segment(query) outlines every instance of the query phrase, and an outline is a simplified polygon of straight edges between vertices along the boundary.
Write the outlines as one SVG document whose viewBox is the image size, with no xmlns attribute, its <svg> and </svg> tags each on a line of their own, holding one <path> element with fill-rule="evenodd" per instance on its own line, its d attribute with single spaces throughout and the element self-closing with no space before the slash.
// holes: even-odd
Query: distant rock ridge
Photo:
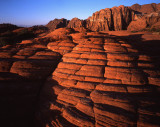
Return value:
<svg viewBox="0 0 160 127">
<path fill-rule="evenodd" d="M 158 22 L 159 20 L 160 14 L 159 16 L 160 8 L 160 4 L 159 4 L 151 3 L 153 4 L 149 4 L 143 5 L 135 4 L 130 7 L 128 7 L 121 5 L 118 7 L 106 8 L 96 12 L 91 16 L 84 20 L 78 19 L 79 18 L 74 18 L 69 21 L 69 20 L 63 18 L 61 19 L 55 19 L 49 22 L 46 26 L 47 27 L 52 31 L 58 28 L 65 28 L 63 27 L 72 28 L 85 28 L 92 31 L 111 31 L 130 30 L 140 30 L 145 28 L 149 26 L 150 27 L 154 24 Z M 134 24 L 136 24 L 135 20 L 138 20 L 138 23 L 142 24 L 142 28 L 141 25 L 135 25 L 137 26 L 133 28 Z M 130 25 L 131 21 L 135 22 Z M 139 20 L 140 18 L 141 20 L 140 22 Z M 129 25 L 129 29 L 128 27 Z"/>
<path fill-rule="evenodd" d="M 122 5 L 118 7 L 114 7 L 110 9 L 109 8 L 103 9 L 97 12 L 96 12 L 90 17 L 85 21 L 87 21 L 86 25 L 87 23 L 86 27 L 94 31 L 102 31 L 117 30 L 115 31 L 119 30 L 123 30 L 128 28 L 127 27 L 129 24 L 134 18 L 134 11 L 129 8 Z"/>
<path fill-rule="evenodd" d="M 135 4 L 131 6 L 131 10 L 132 9 L 139 12 L 144 13 L 150 13 L 160 11 L 160 3 L 158 4 L 153 3 L 151 4 L 147 4 L 143 5 Z"/>
<path fill-rule="evenodd" d="M 6 31 L 18 29 L 19 27 L 15 25 L 7 23 L 2 23 L 4 24 L 0 24 L 0 33 L 6 32 Z"/>
</svg>

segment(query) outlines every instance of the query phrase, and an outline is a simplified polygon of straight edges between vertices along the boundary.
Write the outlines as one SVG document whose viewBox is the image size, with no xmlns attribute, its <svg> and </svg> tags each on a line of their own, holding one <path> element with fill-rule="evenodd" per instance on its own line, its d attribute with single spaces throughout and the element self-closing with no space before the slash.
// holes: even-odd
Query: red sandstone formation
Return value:
<svg viewBox="0 0 160 127">
<path fill-rule="evenodd" d="M 132 21 L 129 25 L 127 29 L 127 30 L 132 31 L 139 31 L 145 29 L 147 26 L 147 21 L 143 18 L 144 19 L 139 19 L 135 21 Z"/>
<path fill-rule="evenodd" d="M 30 40 L 22 41 L 22 43 L 11 46 L 5 46 L 0 48 L 0 62 L 1 98 L 1 114 L 0 116 L 2 125 L 10 127 L 21 126 L 25 127 L 32 126 L 42 127 L 47 126 L 53 127 L 66 126 L 120 126 L 128 126 L 132 127 L 137 126 L 153 126 L 158 127 L 160 124 L 158 120 L 160 118 L 159 101 L 159 97 L 160 75 L 159 70 L 154 63 L 151 56 L 148 55 L 135 48 L 134 43 L 130 43 L 114 36 L 109 36 L 108 34 L 96 32 L 92 32 L 74 33 L 73 29 L 60 28 L 44 36 Z M 152 57 L 158 59 L 159 55 L 155 55 Z M 55 65 L 59 62 L 58 66 Z"/>
<path fill-rule="evenodd" d="M 55 19 L 49 22 L 46 26 L 47 27 L 51 30 L 49 31 L 52 31 L 58 28 L 62 28 L 67 26 L 68 22 L 68 20 L 63 18 L 61 19 Z"/>
<path fill-rule="evenodd" d="M 160 111 L 158 107 L 160 106 L 159 99 L 159 72 L 154 65 L 151 57 L 142 53 L 133 47 L 135 46 L 120 39 L 113 39 L 108 35 L 96 32 L 90 32 L 86 33 L 73 33 L 69 35 L 73 38 L 73 43 L 66 42 L 66 48 L 74 44 L 71 51 L 63 52 L 63 57 L 54 72 L 47 78 L 40 97 L 40 107 L 36 115 L 37 121 L 39 121 L 38 127 L 43 126 L 57 127 L 62 126 L 89 126 L 93 127 L 112 126 L 124 126 L 128 127 L 141 126 L 153 126 L 158 127 L 160 124 L 158 120 L 160 117 Z M 61 42 L 54 42 L 50 42 L 53 46 L 54 52 L 57 47 L 61 48 Z M 61 53 L 61 49 L 56 51 Z"/>
<path fill-rule="evenodd" d="M 78 28 L 85 27 L 85 25 L 84 21 L 77 18 L 73 18 L 72 21 L 71 19 L 67 26 L 69 28 Z"/>
<path fill-rule="evenodd" d="M 61 55 L 48 49 L 47 48 L 46 46 L 34 41 L 34 42 L 30 40 L 26 40 L 19 44 L 11 46 L 5 46 L 1 48 L 0 49 L 0 92 L 1 94 L 0 99 L 1 103 L 0 108 L 1 109 L 0 120 L 1 126 L 10 127 L 31 127 L 33 124 L 34 115 L 35 109 L 37 105 L 37 101 L 39 92 L 44 82 L 51 72 L 55 69 L 56 65 L 61 57 Z"/>
<path fill-rule="evenodd" d="M 157 4 L 153 3 L 151 4 L 147 4 L 143 5 L 135 4 L 131 6 L 132 9 L 138 12 L 146 13 L 150 14 L 148 13 L 156 12 L 160 11 L 160 4 Z"/>
<path fill-rule="evenodd" d="M 152 30 L 153 28 L 158 30 L 159 28 L 160 30 L 160 21 L 158 22 L 153 25 L 152 26 Z"/>
<path fill-rule="evenodd" d="M 77 18 L 73 18 L 72 20 L 68 21 L 65 19 L 56 19 L 52 21 L 49 22 L 46 26 L 52 31 L 58 28 L 64 28 L 62 27 L 81 29 L 78 31 L 82 32 L 82 30 L 86 28 L 86 29 L 94 31 L 109 31 L 113 30 L 117 31 L 122 30 L 126 30 L 129 25 L 128 31 L 129 30 L 134 30 L 134 31 L 143 29 L 144 28 L 150 27 L 154 24 L 158 22 L 160 19 L 160 13 L 159 15 L 160 8 L 160 4 L 156 4 L 152 3 L 154 4 L 140 5 L 136 4 L 130 7 L 126 7 L 122 5 L 118 7 L 109 8 L 103 9 L 94 13 L 93 14 L 92 16 L 85 20 L 81 20 Z M 140 24 L 142 24 L 142 25 L 139 29 Z M 145 22 L 147 22 L 147 25 L 145 25 Z M 135 23 L 135 20 L 139 20 L 137 21 Z M 135 26 L 132 25 L 135 24 Z M 148 14 L 146 15 L 143 14 Z M 131 26 L 130 24 L 131 22 Z"/>
<path fill-rule="evenodd" d="M 131 22 L 128 27 L 127 30 L 136 31 L 138 31 L 146 29 L 147 27 L 151 27 L 155 25 L 154 24 L 158 23 L 160 20 L 160 13 L 155 12 L 153 13 L 152 13 L 144 15 L 138 16 L 140 15 L 135 15 L 138 17 L 134 19 L 136 20 L 131 21 Z"/>
<path fill-rule="evenodd" d="M 150 24 L 154 28 L 158 26 L 159 17 L 154 16 L 158 13 L 147 14 L 145 18 L 141 15 L 135 18 L 134 11 L 127 7 L 121 6 L 101 10 L 86 20 L 86 29 L 84 26 L 84 22 L 76 18 L 72 19 L 69 23 L 64 19 L 51 21 L 47 26 L 54 32 L 46 33 L 38 37 L 31 40 L 23 40 L 20 44 L 8 45 L 0 47 L 0 98 L 1 104 L 0 125 L 7 127 L 64 127 L 84 126 L 91 127 L 117 126 L 128 127 L 147 127 L 151 126 L 156 127 L 160 127 L 160 104 L 159 100 L 160 94 L 160 71 L 159 67 L 160 63 L 159 48 L 159 35 L 155 36 L 149 33 L 130 34 L 128 31 L 126 35 L 106 33 L 104 31 L 113 30 L 119 30 L 126 29 L 129 24 L 128 29 L 132 30 L 145 28 Z M 153 40 L 154 36 L 154 41 L 147 40 L 143 41 L 143 36 L 147 36 Z M 31 31 L 40 31 L 34 27 L 27 29 Z M 104 32 L 89 32 L 88 29 L 95 31 L 102 31 Z M 13 32 L 18 32 L 24 29 L 20 29 Z M 66 26 L 70 28 L 58 28 Z M 139 6 L 134 8 L 140 8 Z"/>
<path fill-rule="evenodd" d="M 133 19 L 134 17 L 134 13 L 130 8 L 122 6 L 118 6 L 120 7 L 114 7 L 110 9 L 109 8 L 103 9 L 99 11 L 94 13 L 91 17 L 90 17 L 85 21 L 87 22 L 86 25 L 87 28 L 92 30 L 95 31 L 102 31 L 117 30 L 121 30 L 126 29 L 129 24 Z"/>
</svg>

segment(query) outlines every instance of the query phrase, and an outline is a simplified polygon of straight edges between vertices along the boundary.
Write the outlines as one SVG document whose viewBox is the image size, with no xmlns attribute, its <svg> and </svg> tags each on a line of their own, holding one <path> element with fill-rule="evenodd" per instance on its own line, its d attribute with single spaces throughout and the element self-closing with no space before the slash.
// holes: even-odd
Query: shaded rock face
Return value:
<svg viewBox="0 0 160 127">
<path fill-rule="evenodd" d="M 0 33 L 1 33 L 14 30 L 20 28 L 18 26 L 11 24 L 0 24 Z"/>
<path fill-rule="evenodd" d="M 73 42 L 59 42 L 55 41 L 51 42 L 47 45 L 48 47 L 52 46 L 51 50 L 54 51 L 58 48 L 65 46 L 68 51 L 65 54 L 63 51 L 63 57 L 55 70 L 47 79 L 41 93 L 39 108 L 36 115 L 38 127 L 44 126 L 55 127 L 72 126 L 70 127 L 79 126 L 97 127 L 112 126 L 134 127 L 137 126 L 153 126 L 158 127 L 160 123 L 158 120 L 160 117 L 159 101 L 160 73 L 155 67 L 150 56 L 141 53 L 130 44 L 120 39 L 114 39 L 109 36 L 108 35 L 96 32 L 90 32 L 86 33 L 73 33 L 68 36 L 72 36 Z M 61 53 L 61 50 L 55 51 Z"/>
<path fill-rule="evenodd" d="M 130 22 L 133 20 L 134 16 L 134 12 L 130 9 L 128 7 L 120 6 L 118 7 L 114 7 L 110 9 L 106 8 L 107 9 L 103 9 L 95 13 L 90 17 L 86 20 L 86 26 L 87 28 L 92 30 L 93 31 L 101 31 L 118 30 L 122 30 L 126 29 Z"/>
<path fill-rule="evenodd" d="M 52 31 L 58 28 L 62 28 L 67 26 L 68 22 L 68 20 L 63 18 L 61 19 L 55 19 L 49 22 L 46 26 L 47 27 L 51 30 L 49 31 Z"/>
<path fill-rule="evenodd" d="M 0 108 L 0 120 L 1 126 L 10 127 L 35 127 L 34 124 L 34 117 L 35 109 L 37 105 L 38 97 L 40 91 L 46 79 L 55 68 L 61 57 L 62 56 L 58 53 L 54 52 L 50 50 L 43 44 L 42 45 L 38 42 L 30 40 L 26 40 L 19 44 L 12 46 L 5 46 L 0 48 L 0 103 L 1 101 Z M 44 40 L 45 43 L 48 40 Z"/>
<path fill-rule="evenodd" d="M 131 6 L 131 10 L 132 9 L 138 12 L 145 13 L 149 13 L 147 14 L 154 12 L 160 11 L 160 4 L 157 4 L 153 3 L 151 4 L 147 4 L 143 5 L 135 4 Z"/>
<path fill-rule="evenodd" d="M 85 21 L 81 20 L 77 18 L 72 18 L 74 19 L 70 20 L 67 26 L 69 28 L 80 28 L 85 26 Z"/>
</svg>

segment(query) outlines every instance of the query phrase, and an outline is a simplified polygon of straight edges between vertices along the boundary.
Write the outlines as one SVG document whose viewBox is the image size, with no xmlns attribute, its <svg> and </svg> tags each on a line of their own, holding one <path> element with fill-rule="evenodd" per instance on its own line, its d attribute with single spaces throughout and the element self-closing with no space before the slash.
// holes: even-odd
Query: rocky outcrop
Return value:
<svg viewBox="0 0 160 127">
<path fill-rule="evenodd" d="M 159 71 L 155 67 L 150 56 L 141 53 L 130 44 L 120 39 L 113 39 L 106 34 L 95 32 L 90 32 L 86 33 L 72 33 L 71 35 L 74 43 L 66 42 L 66 45 L 60 42 L 50 42 L 48 46 L 53 43 L 53 51 L 59 47 L 64 46 L 73 48 L 71 50 L 65 53 L 63 51 L 63 57 L 55 70 L 47 79 L 41 93 L 39 108 L 36 115 L 38 127 L 48 126 L 52 127 L 69 126 L 91 126 L 89 127 L 116 126 L 130 127 L 139 126 L 153 126 L 158 127 L 160 123 L 158 120 L 160 117 L 159 112 L 160 114 L 159 91 L 160 84 Z M 61 49 L 56 51 L 61 53 Z"/>
<path fill-rule="evenodd" d="M 0 103 L 1 101 L 0 108 L 0 124 L 1 126 L 10 127 L 34 127 L 34 114 L 38 99 L 39 93 L 46 79 L 51 73 L 55 68 L 61 57 L 61 55 L 48 49 L 44 44 L 41 45 L 38 41 L 32 40 L 26 40 L 19 44 L 18 44 L 11 46 L 8 45 L 0 48 Z M 44 40 L 45 43 L 48 40 Z"/>
<path fill-rule="evenodd" d="M 135 49 L 133 44 L 114 37 L 107 34 L 97 32 L 75 33 L 71 29 L 65 28 L 60 28 L 42 37 L 36 38 L 33 40 L 22 41 L 22 43 L 11 46 L 8 45 L 0 48 L 0 95 L 1 93 L 0 99 L 1 103 L 0 108 L 1 112 L 0 117 L 0 125 L 8 127 L 33 127 L 41 127 L 48 126 L 53 127 L 66 126 L 70 127 L 79 126 L 128 126 L 132 127 L 139 126 L 160 126 L 159 117 L 160 119 L 159 99 L 160 75 L 159 70 L 155 65 L 149 55 L 144 54 L 137 49 Z M 160 57 L 156 54 L 155 58 Z M 34 126 L 34 119 L 36 124 Z"/>
<path fill-rule="evenodd" d="M 131 10 L 132 9 L 138 12 L 144 13 L 148 13 L 148 14 L 153 12 L 157 12 L 160 11 L 160 4 L 157 4 L 153 3 L 151 4 L 147 4 L 143 5 L 135 4 L 131 6 Z"/>
<path fill-rule="evenodd" d="M 127 29 L 127 30 L 132 31 L 137 31 L 144 30 L 147 26 L 147 21 L 143 18 L 144 19 L 139 19 L 135 21 L 132 21 L 129 25 Z"/>
<path fill-rule="evenodd" d="M 18 26 L 11 24 L 0 24 L 0 33 L 1 33 L 14 30 L 20 28 Z"/>
<path fill-rule="evenodd" d="M 85 30 L 83 29 L 86 29 L 94 31 L 111 31 L 116 30 L 114 31 L 126 30 L 130 23 L 133 21 L 134 21 L 130 26 L 131 28 L 132 24 L 137 24 L 140 22 L 142 22 L 142 20 L 135 22 L 135 20 L 137 20 L 142 17 L 146 19 L 147 25 L 146 27 L 151 26 L 155 23 L 159 21 L 159 18 L 160 4 L 159 4 L 151 3 L 153 4 L 149 4 L 143 5 L 135 4 L 130 7 L 126 7 L 122 5 L 118 7 L 109 8 L 103 9 L 94 13 L 93 14 L 92 16 L 85 20 L 81 20 L 77 18 L 74 18 L 70 21 L 65 20 L 67 19 L 56 19 L 52 21 L 49 22 L 46 26 L 52 31 L 58 28 L 66 27 L 69 28 L 73 28 L 77 30 L 77 29 L 81 29 L 79 31 L 81 32 Z M 136 25 L 137 29 L 138 31 L 138 27 Z M 142 28 L 141 26 L 140 30 Z M 144 24 L 143 27 L 144 29 Z"/>
<path fill-rule="evenodd" d="M 127 27 L 132 20 L 133 20 L 134 16 L 134 10 L 133 12 L 130 8 L 122 6 L 118 6 L 120 7 L 114 7 L 110 9 L 108 8 L 100 10 L 101 11 L 96 12 L 90 17 L 86 20 L 86 26 L 87 28 L 92 30 L 93 31 L 101 31 L 118 30 L 122 30 L 127 29 Z"/>
<path fill-rule="evenodd" d="M 78 28 L 85 27 L 85 21 L 81 20 L 77 18 L 72 18 L 74 19 L 70 20 L 67 26 L 69 28 Z"/>
<path fill-rule="evenodd" d="M 148 25 L 150 27 L 156 23 L 160 21 L 160 12 L 155 12 L 148 14 L 143 17 L 145 18 Z"/>
<path fill-rule="evenodd" d="M 153 25 L 152 25 L 151 29 L 160 30 L 160 21 L 158 22 Z"/>
<path fill-rule="evenodd" d="M 134 19 L 136 20 L 131 21 L 131 22 L 128 27 L 127 30 L 136 31 L 145 30 L 147 28 L 151 28 L 155 24 L 160 21 L 160 13 L 156 12 L 155 12 L 148 14 L 139 16 L 139 14 L 134 16 L 138 17 Z"/>
<path fill-rule="evenodd" d="M 55 19 L 49 22 L 46 26 L 47 27 L 51 30 L 49 31 L 52 31 L 58 28 L 62 28 L 67 26 L 68 22 L 68 20 L 63 18 L 61 19 Z"/>
</svg>

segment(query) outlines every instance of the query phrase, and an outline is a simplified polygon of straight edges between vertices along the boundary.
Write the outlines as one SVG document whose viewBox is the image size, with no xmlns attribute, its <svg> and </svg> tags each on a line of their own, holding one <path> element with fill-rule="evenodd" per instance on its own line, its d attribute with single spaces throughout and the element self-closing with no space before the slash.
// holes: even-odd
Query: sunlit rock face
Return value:
<svg viewBox="0 0 160 127">
<path fill-rule="evenodd" d="M 109 8 L 103 9 L 94 13 L 93 14 L 93 15 L 86 20 L 86 26 L 87 28 L 92 30 L 95 31 L 101 31 L 118 30 L 125 30 L 129 24 L 134 18 L 134 10 L 133 12 L 130 8 L 122 6 L 118 6 L 120 7 L 114 7 L 110 9 Z"/>
<path fill-rule="evenodd" d="M 36 114 L 37 124 L 38 127 L 43 126 L 49 127 L 72 126 L 90 126 L 94 127 L 111 126 L 123 126 L 127 127 L 142 126 L 154 126 L 158 127 L 160 123 L 158 120 L 160 118 L 159 101 L 159 89 L 160 83 L 159 72 L 154 65 L 151 57 L 142 53 L 131 44 L 118 38 L 114 38 L 108 35 L 97 32 L 89 32 L 85 33 L 74 33 L 67 35 L 72 37 L 72 42 L 66 42 L 66 45 L 62 42 L 52 42 L 48 45 L 55 45 L 55 47 L 61 47 L 61 43 L 66 47 L 67 52 L 63 53 L 62 58 L 57 67 L 47 79 L 40 94 L 40 98 L 39 107 Z M 68 50 L 68 46 L 73 49 Z M 61 50 L 57 51 L 62 54 Z"/>
<path fill-rule="evenodd" d="M 69 28 L 80 28 L 85 27 L 85 21 L 83 20 L 81 20 L 77 18 L 72 18 L 74 19 L 71 19 L 67 26 Z"/>
<path fill-rule="evenodd" d="M 160 21 L 160 12 L 159 14 L 160 8 L 160 4 L 157 4 L 153 3 L 151 4 L 147 4 L 143 5 L 135 4 L 129 7 L 123 6 L 123 5 L 116 7 L 101 9 L 101 10 L 94 13 L 93 14 L 93 15 L 84 20 L 83 20 L 76 18 L 71 19 L 70 21 L 65 19 L 55 19 L 49 22 L 46 26 L 52 31 L 58 28 L 64 28 L 64 27 L 76 29 L 81 29 L 85 28 L 92 31 L 111 31 L 130 30 L 137 31 L 149 28 L 153 25 Z"/>
<path fill-rule="evenodd" d="M 142 32 L 138 34 L 132 33 L 127 33 L 127 36 L 121 34 L 118 30 L 126 29 L 128 25 L 132 28 L 145 28 L 149 23 L 154 24 L 155 20 L 151 19 L 152 15 L 144 20 L 139 20 L 137 15 L 137 21 L 133 22 L 134 16 L 133 11 L 128 7 L 121 6 L 101 10 L 85 21 L 75 18 L 69 22 L 63 19 L 51 21 L 48 26 L 51 30 L 31 40 L 24 40 L 20 43 L 12 45 L 7 45 L 0 48 L 0 125 L 6 127 L 72 127 L 76 126 L 99 127 L 117 126 L 126 127 L 151 127 L 160 127 L 160 104 L 159 100 L 160 96 L 160 71 L 159 67 L 160 63 L 160 47 L 159 43 L 160 37 L 149 33 Z M 107 33 L 108 30 L 117 30 L 117 35 Z M 154 27 L 160 26 L 158 20 L 156 20 L 157 24 Z M 142 36 L 149 36 L 145 41 Z M 96 32 L 88 32 L 91 30 Z M 158 14 L 155 11 L 154 15 Z"/>
</svg>

